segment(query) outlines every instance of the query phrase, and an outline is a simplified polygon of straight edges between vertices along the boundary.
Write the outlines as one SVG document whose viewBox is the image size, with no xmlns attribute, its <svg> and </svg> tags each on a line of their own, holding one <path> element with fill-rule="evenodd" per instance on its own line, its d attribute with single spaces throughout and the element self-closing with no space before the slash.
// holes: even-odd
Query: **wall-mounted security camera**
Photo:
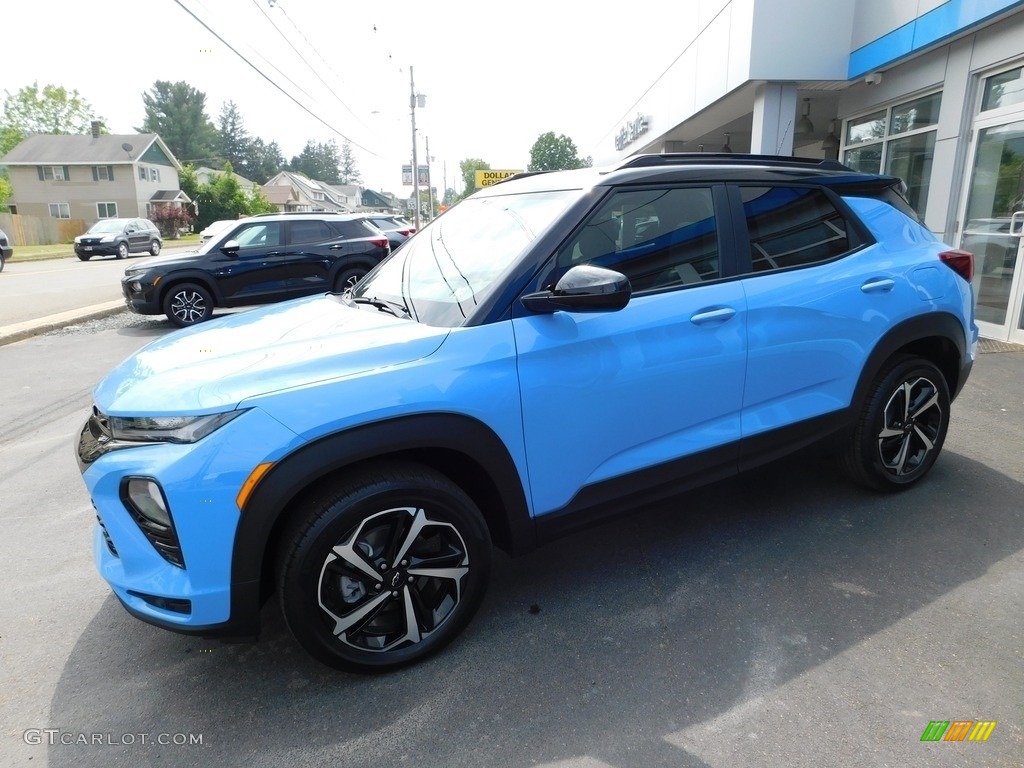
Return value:
<svg viewBox="0 0 1024 768">
<path fill-rule="evenodd" d="M 869 85 L 879 85 L 882 81 L 882 72 L 874 72 L 865 76 L 864 82 Z"/>
</svg>

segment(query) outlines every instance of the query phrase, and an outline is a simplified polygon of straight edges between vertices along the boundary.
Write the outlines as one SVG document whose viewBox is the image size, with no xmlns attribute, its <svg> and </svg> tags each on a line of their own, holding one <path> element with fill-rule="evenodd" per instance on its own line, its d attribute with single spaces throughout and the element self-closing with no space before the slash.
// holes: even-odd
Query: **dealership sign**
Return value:
<svg viewBox="0 0 1024 768">
<path fill-rule="evenodd" d="M 633 120 L 626 123 L 615 136 L 615 148 L 619 150 L 623 149 L 648 131 L 648 116 L 638 113 L 637 117 Z"/>
</svg>

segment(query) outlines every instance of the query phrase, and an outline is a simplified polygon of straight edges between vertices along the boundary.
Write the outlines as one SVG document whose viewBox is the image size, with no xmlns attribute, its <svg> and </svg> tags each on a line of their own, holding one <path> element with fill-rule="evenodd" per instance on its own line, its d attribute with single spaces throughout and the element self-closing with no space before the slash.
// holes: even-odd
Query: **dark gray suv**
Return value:
<svg viewBox="0 0 1024 768">
<path fill-rule="evenodd" d="M 102 255 L 113 255 L 120 260 L 132 253 L 147 253 L 153 256 L 159 255 L 162 245 L 162 238 L 156 225 L 147 219 L 135 218 L 112 218 L 99 220 L 84 234 L 74 238 L 74 250 L 80 260 L 87 261 L 93 256 Z"/>
</svg>

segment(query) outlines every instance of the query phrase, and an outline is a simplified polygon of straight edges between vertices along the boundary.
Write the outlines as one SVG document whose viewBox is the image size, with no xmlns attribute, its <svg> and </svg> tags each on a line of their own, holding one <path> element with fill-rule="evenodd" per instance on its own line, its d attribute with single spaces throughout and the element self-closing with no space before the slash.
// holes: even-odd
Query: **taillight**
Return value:
<svg viewBox="0 0 1024 768">
<path fill-rule="evenodd" d="M 940 260 L 952 269 L 966 281 L 971 282 L 974 272 L 974 254 L 964 250 L 951 250 L 942 252 L 939 255 Z"/>
<path fill-rule="evenodd" d="M 384 238 L 373 238 L 369 241 L 376 246 L 381 247 L 386 247 L 390 244 L 388 240 L 385 236 Z"/>
<path fill-rule="evenodd" d="M 401 234 L 406 235 L 404 236 L 409 236 L 413 235 L 416 231 L 416 227 L 410 227 L 410 228 L 399 230 Z"/>
</svg>

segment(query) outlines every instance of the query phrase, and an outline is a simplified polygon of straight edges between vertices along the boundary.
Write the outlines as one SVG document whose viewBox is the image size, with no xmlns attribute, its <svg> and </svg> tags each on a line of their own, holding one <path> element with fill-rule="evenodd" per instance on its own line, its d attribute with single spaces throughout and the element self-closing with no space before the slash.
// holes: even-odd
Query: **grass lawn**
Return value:
<svg viewBox="0 0 1024 768">
<path fill-rule="evenodd" d="M 13 255 L 10 263 L 37 261 L 71 257 L 75 256 L 72 244 L 57 244 L 53 245 L 43 245 L 15 246 Z M 183 236 L 176 240 L 164 240 L 164 247 L 184 245 L 198 246 L 200 236 L 196 233 Z"/>
</svg>

